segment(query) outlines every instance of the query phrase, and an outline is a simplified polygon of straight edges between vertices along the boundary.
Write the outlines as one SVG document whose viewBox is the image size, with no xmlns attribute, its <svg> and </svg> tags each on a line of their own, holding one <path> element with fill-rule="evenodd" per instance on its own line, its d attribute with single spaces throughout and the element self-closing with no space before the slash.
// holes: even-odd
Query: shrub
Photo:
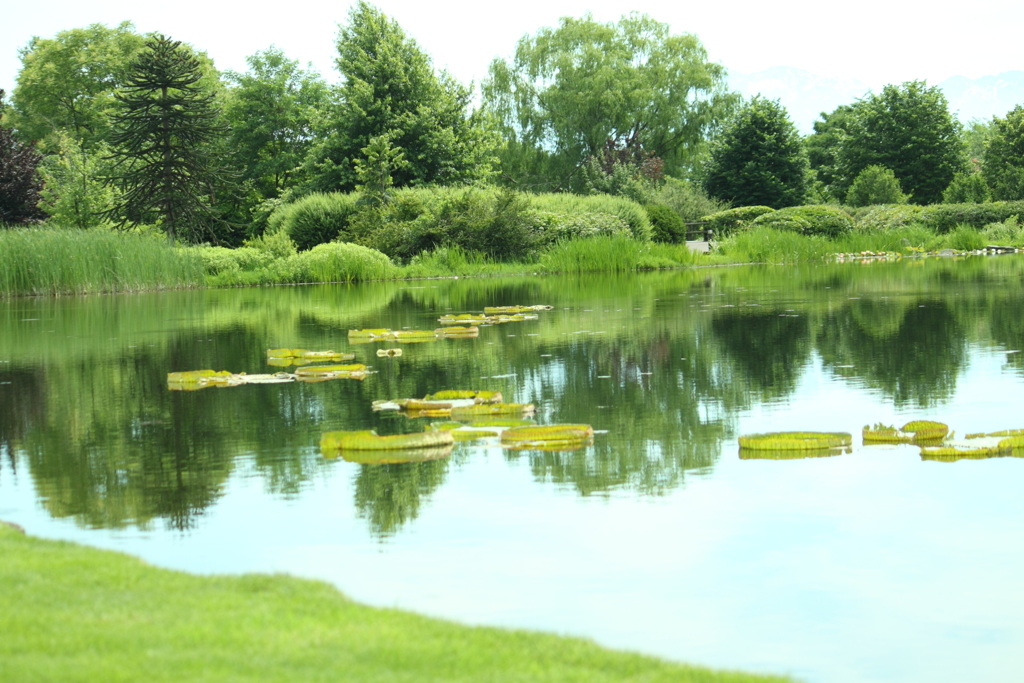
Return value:
<svg viewBox="0 0 1024 683">
<path fill-rule="evenodd" d="M 984 203 L 991 201 L 991 194 L 983 176 L 977 173 L 957 173 L 943 195 L 943 203 L 948 204 L 975 203 Z"/>
<path fill-rule="evenodd" d="M 624 197 L 605 195 L 591 195 L 585 196 L 563 193 L 546 193 L 529 196 L 531 209 L 563 214 L 602 213 L 616 215 L 627 224 L 634 238 L 643 241 L 650 241 L 652 232 L 647 213 L 641 205 Z"/>
<path fill-rule="evenodd" d="M 357 210 L 356 202 L 357 196 L 353 194 L 331 193 L 314 193 L 305 196 L 293 203 L 284 213 L 280 222 L 280 229 L 286 232 L 301 252 L 340 238 L 342 242 L 350 240 L 349 221 Z"/>
<path fill-rule="evenodd" d="M 649 205 L 645 206 L 652 229 L 652 239 L 657 242 L 671 243 L 686 242 L 686 225 L 682 218 L 673 210 L 667 206 L 661 205 Z"/>
<path fill-rule="evenodd" d="M 763 215 L 776 211 L 769 206 L 747 206 L 727 210 L 704 216 L 701 220 L 706 221 L 708 229 L 712 230 L 715 238 L 720 239 L 727 237 L 738 230 L 748 228 L 755 219 Z"/>
<path fill-rule="evenodd" d="M 278 272 L 282 281 L 299 282 L 324 282 L 376 280 L 393 277 L 396 270 L 391 260 L 384 253 L 362 246 L 349 243 L 328 243 L 318 245 L 287 260 L 278 267 Z"/>
<path fill-rule="evenodd" d="M 651 197 L 651 203 L 669 207 L 679 215 L 684 222 L 692 222 L 699 221 L 705 216 L 723 211 L 729 208 L 729 204 L 708 197 L 701 188 L 685 181 L 670 177 L 666 177 L 663 185 Z"/>
<path fill-rule="evenodd" d="M 821 205 L 813 205 L 785 208 L 762 216 L 754 220 L 753 225 L 801 233 L 807 235 L 818 235 L 835 238 L 849 233 L 853 227 L 853 220 L 849 215 L 840 209 L 831 206 Z"/>
<path fill-rule="evenodd" d="M 600 236 L 631 235 L 628 225 L 619 217 L 611 214 L 595 213 L 562 214 L 542 211 L 529 211 L 527 220 L 538 247 L 550 246 L 556 242 L 573 239 L 582 239 Z"/>
<path fill-rule="evenodd" d="M 281 259 L 296 255 L 297 250 L 296 245 L 286 233 L 282 232 L 264 233 L 258 237 L 247 240 L 243 242 L 243 247 L 252 248 L 268 254 L 275 259 Z"/>
<path fill-rule="evenodd" d="M 223 272 L 235 272 L 256 270 L 270 264 L 274 259 L 273 255 L 268 252 L 249 247 L 244 247 L 233 249 L 216 246 L 198 246 L 186 248 L 201 260 L 205 272 L 209 275 L 216 275 Z"/>
<path fill-rule="evenodd" d="M 1002 222 L 989 224 L 981 231 L 987 243 L 1005 246 L 1024 246 L 1024 227 L 1020 223 L 1018 216 L 1014 215 Z"/>
<path fill-rule="evenodd" d="M 936 204 L 928 206 L 922 208 L 919 217 L 920 221 L 937 233 L 941 234 L 948 233 L 957 226 L 963 224 L 979 229 L 993 223 L 1002 222 L 1014 215 L 1024 215 L 1024 201 L 1008 201 L 1006 202 L 991 202 L 976 204 Z"/>
<path fill-rule="evenodd" d="M 854 218 L 854 226 L 858 231 L 871 232 L 892 230 L 911 225 L 917 222 L 921 210 L 921 206 L 906 204 L 899 204 L 895 205 L 878 205 L 865 207 L 855 213 Z"/>
<path fill-rule="evenodd" d="M 857 175 L 846 196 L 846 204 L 855 207 L 860 207 L 881 204 L 906 204 L 908 197 L 902 192 L 899 182 L 892 171 L 884 166 L 878 165 L 873 165 L 865 168 Z"/>
</svg>

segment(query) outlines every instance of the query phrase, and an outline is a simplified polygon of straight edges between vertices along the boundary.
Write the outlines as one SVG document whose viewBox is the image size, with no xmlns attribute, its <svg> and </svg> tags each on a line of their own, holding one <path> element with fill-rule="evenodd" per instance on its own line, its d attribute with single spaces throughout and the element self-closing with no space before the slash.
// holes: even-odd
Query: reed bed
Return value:
<svg viewBox="0 0 1024 683">
<path fill-rule="evenodd" d="M 202 262 L 193 255 L 177 250 L 163 238 L 144 235 L 96 230 L 45 228 L 0 229 L 0 296 L 49 295 L 119 292 L 194 287 L 205 283 Z"/>
</svg>

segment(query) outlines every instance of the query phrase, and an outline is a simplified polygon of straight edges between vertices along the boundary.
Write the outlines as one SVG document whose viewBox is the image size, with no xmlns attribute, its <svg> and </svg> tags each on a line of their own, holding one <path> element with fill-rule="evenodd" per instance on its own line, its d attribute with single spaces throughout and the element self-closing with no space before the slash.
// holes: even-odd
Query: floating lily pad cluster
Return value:
<svg viewBox="0 0 1024 683">
<path fill-rule="evenodd" d="M 274 366 L 283 367 L 305 365 L 324 361 L 337 362 L 351 361 L 355 359 L 355 353 L 340 353 L 332 350 L 324 351 L 311 351 L 303 349 L 268 349 L 267 354 L 267 364 Z"/>
<path fill-rule="evenodd" d="M 863 427 L 862 436 L 864 446 L 888 444 L 910 444 L 920 446 L 921 459 L 951 462 L 962 459 L 977 459 L 1011 456 L 1024 457 L 1024 429 L 1014 429 L 988 433 L 968 434 L 963 440 L 956 440 L 945 423 L 927 420 L 915 420 L 897 428 L 892 425 L 878 424 Z M 852 439 L 849 433 L 819 432 L 776 432 L 740 436 L 740 458 L 789 459 L 835 455 L 851 451 Z"/>
<path fill-rule="evenodd" d="M 281 372 L 270 374 L 231 373 L 227 371 L 202 370 L 168 373 L 167 378 L 169 390 L 190 391 L 213 387 L 232 387 L 251 384 L 279 384 L 299 381 L 306 382 L 318 382 L 336 379 L 349 379 L 364 380 L 370 372 L 365 364 L 350 364 L 348 365 L 333 365 L 300 367 L 293 373 Z"/>
</svg>

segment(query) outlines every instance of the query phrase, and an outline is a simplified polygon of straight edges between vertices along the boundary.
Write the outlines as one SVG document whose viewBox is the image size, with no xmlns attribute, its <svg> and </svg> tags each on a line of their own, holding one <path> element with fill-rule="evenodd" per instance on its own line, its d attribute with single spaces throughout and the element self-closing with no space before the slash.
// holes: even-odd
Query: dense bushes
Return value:
<svg viewBox="0 0 1024 683">
<path fill-rule="evenodd" d="M 716 239 L 721 239 L 726 237 L 738 230 L 748 227 L 756 218 L 774 211 L 770 206 L 746 206 L 722 211 L 702 217 L 707 223 L 706 227 L 712 231 Z"/>
<path fill-rule="evenodd" d="M 283 205 L 274 212 L 269 221 L 269 230 L 274 231 L 282 231 L 290 237 L 299 250 L 308 250 L 318 245 L 338 239 L 342 241 L 350 241 L 349 223 L 357 210 L 357 195 L 337 193 L 311 193 L 291 204 Z"/>
<path fill-rule="evenodd" d="M 652 237 L 653 241 L 671 243 L 684 242 L 686 238 L 686 225 L 682 218 L 671 208 L 661 205 L 649 205 L 645 207 L 652 229 Z"/>
<path fill-rule="evenodd" d="M 834 238 L 844 235 L 853 229 L 853 220 L 849 215 L 840 209 L 834 207 L 821 205 L 812 205 L 786 208 L 774 212 L 762 215 L 753 221 L 752 225 L 756 227 L 767 227 L 809 235 L 820 235 Z"/>
<path fill-rule="evenodd" d="M 880 204 L 906 204 L 908 197 L 902 192 L 900 184 L 892 170 L 880 165 L 871 165 L 862 170 L 854 180 L 846 196 L 846 203 L 853 207 L 861 207 Z"/>
<path fill-rule="evenodd" d="M 1013 216 L 1024 216 L 1024 201 L 1003 201 L 974 204 L 937 204 L 923 207 L 919 215 L 920 222 L 934 231 L 940 234 L 948 233 L 959 225 L 968 225 L 980 230 L 989 224 L 1002 222 Z"/>
<path fill-rule="evenodd" d="M 635 239 L 642 241 L 649 241 L 652 235 L 651 226 L 647 213 L 641 205 L 627 198 L 607 195 L 585 195 L 545 193 L 543 194 L 529 195 L 531 207 L 536 210 L 564 214 L 601 213 L 617 216 L 626 223 Z"/>
<path fill-rule="evenodd" d="M 916 205 L 899 204 L 895 205 L 880 205 L 865 207 L 855 212 L 854 217 L 855 228 L 859 231 L 871 232 L 891 230 L 917 223 L 922 207 Z"/>
</svg>

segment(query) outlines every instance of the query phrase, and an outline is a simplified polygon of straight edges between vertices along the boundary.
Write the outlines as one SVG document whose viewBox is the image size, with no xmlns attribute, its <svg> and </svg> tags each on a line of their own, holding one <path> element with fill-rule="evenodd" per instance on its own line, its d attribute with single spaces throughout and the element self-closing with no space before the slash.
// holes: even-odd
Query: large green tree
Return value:
<svg viewBox="0 0 1024 683">
<path fill-rule="evenodd" d="M 992 123 L 989 137 L 985 143 L 982 170 L 983 175 L 995 200 L 1013 200 L 1024 199 L 1024 107 L 1019 105 L 1002 117 L 995 117 Z"/>
<path fill-rule="evenodd" d="M 856 112 L 853 105 L 841 105 L 830 113 L 821 112 L 821 120 L 813 123 L 813 133 L 804 140 L 810 167 L 815 173 L 815 179 L 820 183 L 824 192 L 833 199 L 842 201 L 846 198 L 842 188 L 848 189 L 849 184 L 841 179 L 838 156 L 840 147 L 854 120 Z"/>
<path fill-rule="evenodd" d="M 229 145 L 234 163 L 239 166 L 241 179 L 250 184 L 250 193 L 255 201 L 276 197 L 293 182 L 294 171 L 301 164 L 313 141 L 315 119 L 328 105 L 329 89 L 319 74 L 301 69 L 297 61 L 288 59 L 280 49 L 273 47 L 247 57 L 248 71 L 244 73 L 226 72 L 226 79 L 233 85 L 227 93 L 224 110 L 226 121 L 231 129 Z"/>
<path fill-rule="evenodd" d="M 88 148 L 105 138 L 109 130 L 109 118 L 116 106 L 114 95 L 117 84 L 126 78 L 131 61 L 143 48 L 145 38 L 137 33 L 130 22 L 124 22 L 114 28 L 95 23 L 87 27 L 62 31 L 52 38 L 33 37 L 27 45 L 18 51 L 22 64 L 12 98 L 13 104 L 5 116 L 5 123 L 17 130 L 24 141 L 46 142 L 57 131 L 66 130 Z"/>
<path fill-rule="evenodd" d="M 132 63 L 127 80 L 115 94 L 121 108 L 113 117 L 111 140 L 114 169 L 111 179 L 121 193 L 112 212 L 122 225 L 160 223 L 168 236 L 193 241 L 218 240 L 215 189 L 218 185 L 218 166 L 213 151 L 215 142 L 227 134 L 213 95 L 198 85 L 204 74 L 202 61 L 189 47 L 162 35 L 147 40 L 146 47 Z"/>
<path fill-rule="evenodd" d="M 877 165 L 891 169 L 913 204 L 940 203 L 944 191 L 956 173 L 966 170 L 966 158 L 960 123 L 951 116 L 946 98 L 937 86 L 928 87 L 924 81 L 911 81 L 898 86 L 887 84 L 880 93 L 870 95 L 855 104 L 853 118 L 846 130 L 837 153 L 838 170 L 834 189 L 843 196 L 857 176 L 868 166 Z"/>
<path fill-rule="evenodd" d="M 502 172 L 521 184 L 565 186 L 589 157 L 595 157 L 609 144 L 622 145 L 629 141 L 665 161 L 665 172 L 683 175 L 710 131 L 724 119 L 737 99 L 726 90 L 726 69 L 709 61 L 701 42 L 692 34 L 671 35 L 668 25 L 634 12 L 615 23 L 599 23 L 588 15 L 580 19 L 564 17 L 557 28 L 543 28 L 534 35 L 521 38 L 511 61 L 495 59 L 483 87 L 486 107 L 498 117 L 508 143 L 502 155 Z"/>
<path fill-rule="evenodd" d="M 339 95 L 340 102 L 331 116 L 323 118 L 322 139 L 313 147 L 304 166 L 308 179 L 306 190 L 353 190 L 358 181 L 354 164 L 373 139 L 386 135 L 394 148 L 401 151 L 407 164 L 394 172 L 394 186 L 434 183 L 444 184 L 474 181 L 489 175 L 498 139 L 479 112 L 470 112 L 471 91 L 444 72 L 435 73 L 430 59 L 396 22 L 368 3 L 360 1 L 351 8 L 347 24 L 339 28 L 336 64 L 344 79 Z"/>
<path fill-rule="evenodd" d="M 713 197 L 740 206 L 769 206 L 776 209 L 801 204 L 806 193 L 807 161 L 800 136 L 784 108 L 776 101 L 756 97 L 741 109 L 713 141 L 703 180 L 705 190 Z"/>
</svg>

